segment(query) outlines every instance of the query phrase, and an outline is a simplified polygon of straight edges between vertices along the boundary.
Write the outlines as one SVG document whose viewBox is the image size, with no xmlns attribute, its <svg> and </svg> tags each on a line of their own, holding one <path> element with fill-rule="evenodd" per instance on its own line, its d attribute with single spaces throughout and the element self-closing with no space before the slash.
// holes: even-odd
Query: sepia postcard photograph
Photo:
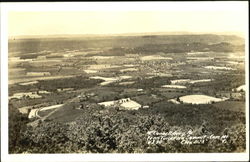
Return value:
<svg viewBox="0 0 250 162">
<path fill-rule="evenodd" d="M 243 160 L 248 161 L 249 132 L 248 127 L 249 119 L 249 81 L 248 60 L 249 56 L 248 35 L 248 2 L 237 2 L 94 2 L 68 3 L 64 2 L 46 3 L 1 3 L 1 10 L 1 155 L 4 162 L 15 161 L 91 161 L 142 161 L 190 160 Z"/>
</svg>

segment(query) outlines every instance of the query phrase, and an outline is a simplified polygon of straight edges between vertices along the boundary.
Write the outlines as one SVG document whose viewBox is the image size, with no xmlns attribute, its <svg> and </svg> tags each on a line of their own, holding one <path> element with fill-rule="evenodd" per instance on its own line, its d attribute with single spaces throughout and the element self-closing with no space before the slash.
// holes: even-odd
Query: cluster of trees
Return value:
<svg viewBox="0 0 250 162">
<path fill-rule="evenodd" d="M 89 57 L 94 56 L 101 56 L 99 55 L 108 56 L 123 56 L 127 53 L 131 52 L 131 49 L 127 48 L 118 47 L 114 47 L 105 51 L 99 52 L 95 54 L 89 54 L 85 55 L 88 57 L 91 56 Z"/>
<path fill-rule="evenodd" d="M 9 123 L 8 124 L 9 142 L 9 152 L 13 153 L 14 152 L 19 152 L 19 150 L 23 150 L 22 149 L 19 144 L 21 139 L 20 137 L 23 136 L 20 134 L 26 130 L 26 124 L 29 122 L 27 116 L 20 113 L 17 108 L 15 108 L 10 102 L 9 104 L 9 114 L 8 119 Z"/>
<path fill-rule="evenodd" d="M 246 74 L 242 73 L 238 75 L 236 75 L 232 73 L 228 74 L 226 74 L 215 76 L 214 82 L 209 84 L 213 84 L 214 89 L 223 91 L 230 91 L 235 88 L 236 88 L 241 85 L 245 84 L 245 75 Z"/>
<path fill-rule="evenodd" d="M 170 84 L 170 80 L 173 78 L 165 77 L 155 76 L 157 77 L 149 78 L 137 78 L 137 79 L 134 84 L 131 85 L 131 87 L 138 88 L 148 89 L 151 88 L 156 88 L 160 87 L 165 84 Z"/>
<path fill-rule="evenodd" d="M 102 80 L 96 79 L 89 79 L 88 77 L 79 75 L 80 76 L 77 76 L 69 78 L 64 78 L 49 80 L 38 80 L 40 81 L 36 84 L 30 85 L 17 85 L 19 84 L 12 85 L 9 87 L 10 95 L 13 95 L 14 93 L 23 92 L 35 91 L 42 90 L 57 92 L 57 89 L 68 88 L 80 89 L 83 88 L 90 88 L 96 85 L 101 82 L 102 82 Z"/>
<path fill-rule="evenodd" d="M 93 79 L 89 79 L 88 77 L 80 76 L 75 76 L 77 77 L 67 78 L 60 79 L 48 80 L 40 80 L 37 84 L 38 89 L 41 89 L 49 91 L 55 91 L 59 88 L 73 88 L 77 89 L 84 88 L 89 88 L 94 86 L 101 82 L 101 80 Z"/>
</svg>

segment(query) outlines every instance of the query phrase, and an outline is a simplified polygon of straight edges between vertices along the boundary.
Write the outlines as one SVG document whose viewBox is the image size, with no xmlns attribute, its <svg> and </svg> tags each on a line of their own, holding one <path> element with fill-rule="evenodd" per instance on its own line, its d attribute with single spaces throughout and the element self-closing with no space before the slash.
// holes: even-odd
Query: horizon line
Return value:
<svg viewBox="0 0 250 162">
<path fill-rule="evenodd" d="M 244 38 L 244 32 L 233 31 L 217 32 L 200 32 L 182 31 L 167 31 L 165 32 L 140 32 L 122 33 L 95 33 L 97 34 L 91 33 L 81 33 L 63 34 L 40 34 L 22 35 L 12 35 L 8 36 L 8 39 L 13 39 L 14 37 L 21 38 L 28 38 L 47 37 L 53 37 L 78 36 L 91 36 L 95 37 L 108 36 L 134 36 L 153 35 L 185 35 L 183 34 L 190 35 L 203 35 L 207 34 L 222 35 L 233 35 L 238 36 Z"/>
</svg>

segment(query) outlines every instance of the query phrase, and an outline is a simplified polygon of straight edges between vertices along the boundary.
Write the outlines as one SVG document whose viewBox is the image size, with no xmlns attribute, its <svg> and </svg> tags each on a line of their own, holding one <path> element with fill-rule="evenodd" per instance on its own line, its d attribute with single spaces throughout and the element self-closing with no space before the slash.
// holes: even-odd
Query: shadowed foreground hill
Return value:
<svg viewBox="0 0 250 162">
<path fill-rule="evenodd" d="M 17 142 L 15 151 L 10 153 L 24 152 L 31 153 L 121 153 L 137 153 L 146 152 L 150 153 L 171 152 L 240 152 L 245 150 L 245 122 L 244 113 L 238 112 L 233 112 L 216 108 L 211 105 L 203 106 L 186 106 L 181 105 L 177 106 L 172 104 L 161 103 L 156 105 L 154 108 L 137 111 L 119 111 L 114 108 L 105 109 L 99 108 L 86 108 L 73 120 L 60 120 L 64 118 L 62 114 L 52 120 L 42 122 L 36 127 L 30 128 L 23 132 Z M 165 141 L 160 144 L 148 144 L 148 131 L 157 131 L 161 133 L 165 133 L 173 131 L 182 132 L 186 132 L 192 130 L 196 136 L 209 135 L 228 135 L 229 137 L 225 143 L 214 140 L 207 140 L 204 144 L 192 145 L 184 145 L 179 141 Z M 70 114 L 68 110 L 64 115 Z M 222 125 L 225 129 L 221 129 Z"/>
</svg>

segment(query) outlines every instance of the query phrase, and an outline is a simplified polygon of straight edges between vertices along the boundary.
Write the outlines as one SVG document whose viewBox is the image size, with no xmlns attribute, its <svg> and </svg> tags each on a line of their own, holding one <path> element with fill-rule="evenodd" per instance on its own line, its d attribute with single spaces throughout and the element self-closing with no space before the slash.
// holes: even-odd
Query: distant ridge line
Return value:
<svg viewBox="0 0 250 162">
<path fill-rule="evenodd" d="M 8 40 L 9 39 L 28 39 L 47 38 L 78 38 L 83 37 L 87 38 L 102 37 L 106 37 L 125 36 L 147 36 L 170 35 L 220 35 L 237 36 L 243 38 L 245 37 L 241 34 L 236 32 L 210 32 L 212 33 L 206 32 L 145 32 L 143 33 L 129 33 L 111 34 L 60 34 L 42 35 L 23 35 L 9 36 Z"/>
</svg>

